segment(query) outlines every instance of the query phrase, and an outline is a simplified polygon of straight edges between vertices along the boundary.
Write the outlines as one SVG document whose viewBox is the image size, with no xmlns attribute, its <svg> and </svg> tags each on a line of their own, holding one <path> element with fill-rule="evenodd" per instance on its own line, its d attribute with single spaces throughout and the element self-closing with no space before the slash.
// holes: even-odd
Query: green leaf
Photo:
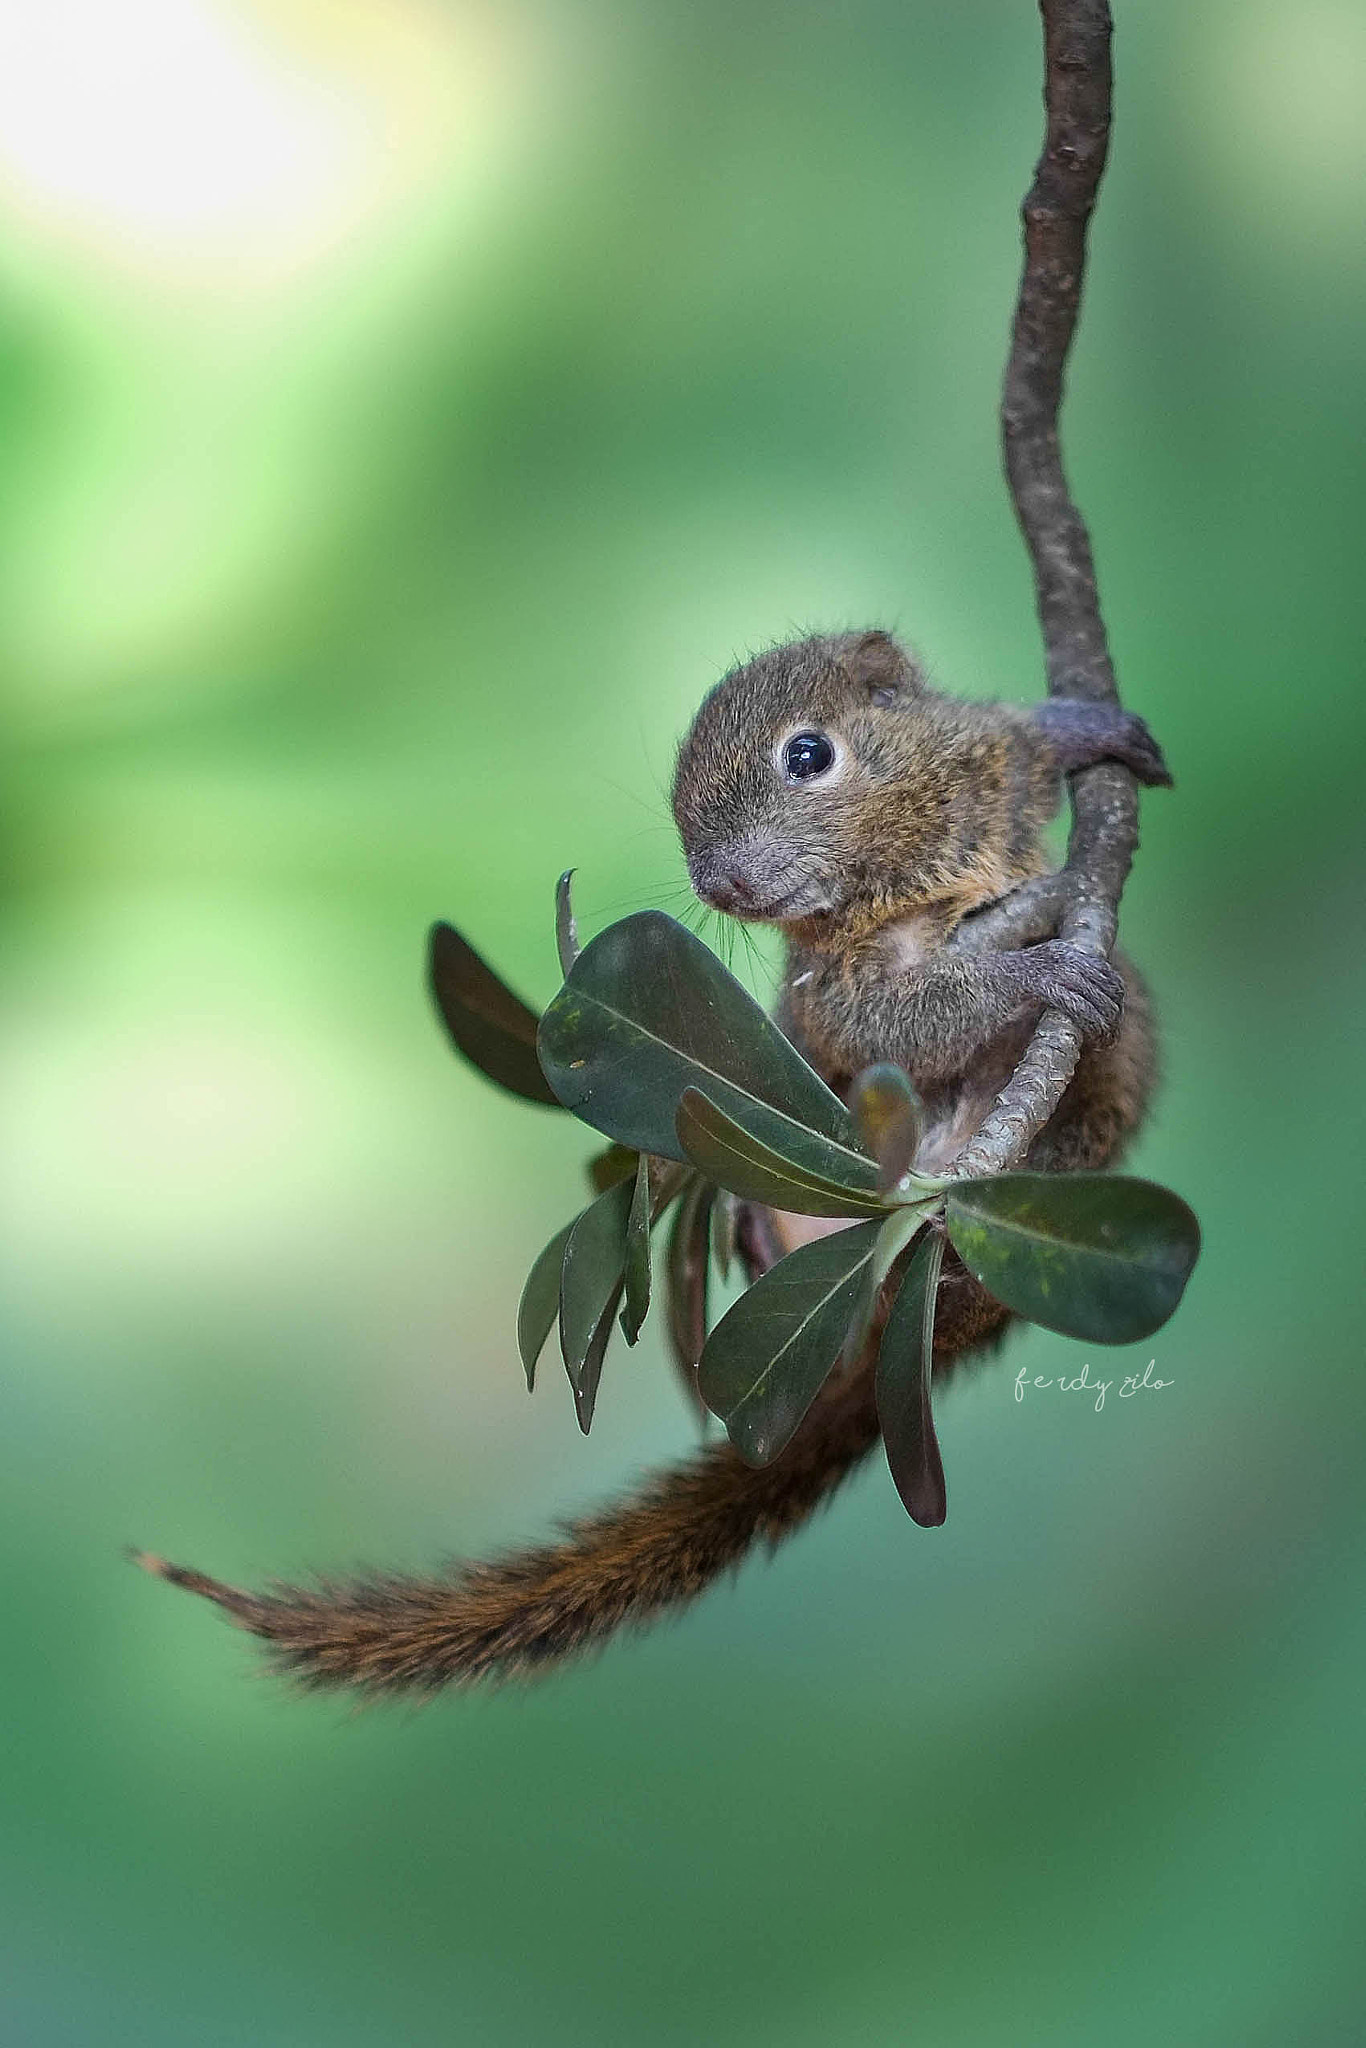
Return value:
<svg viewBox="0 0 1366 2048">
<path fill-rule="evenodd" d="M 610 1294 L 584 1354 L 581 1369 L 581 1390 L 575 1393 L 576 1414 L 582 1431 L 587 1436 L 591 1426 L 604 1357 L 617 1317 L 623 1291 L 622 1283 L 618 1281 Z"/>
<path fill-rule="evenodd" d="M 559 1297 L 564 1249 L 575 1224 L 571 1221 L 549 1241 L 532 1266 L 523 1290 L 518 1309 L 517 1332 L 519 1351 L 526 1375 L 528 1391 L 533 1389 L 537 1361 L 556 1319 Z"/>
<path fill-rule="evenodd" d="M 621 1181 L 635 1176 L 639 1155 L 631 1149 L 615 1145 L 610 1145 L 590 1159 L 587 1167 L 590 1183 L 599 1195 Z"/>
<path fill-rule="evenodd" d="M 651 1292 L 650 1230 L 651 1224 L 650 1155 L 640 1154 L 627 1225 L 624 1268 L 625 1302 L 621 1320 L 627 1344 L 634 1347 L 649 1308 Z"/>
<path fill-rule="evenodd" d="M 570 1230 L 562 1260 L 559 1317 L 561 1347 L 581 1430 L 589 1433 L 603 1360 L 613 1318 L 622 1293 L 628 1223 L 636 1184 L 625 1180 L 610 1189 L 582 1212 Z"/>
<path fill-rule="evenodd" d="M 924 1210 L 902 1207 L 892 1211 L 880 1228 L 873 1253 L 865 1269 L 855 1310 L 841 1353 L 841 1363 L 851 1365 L 857 1360 L 868 1339 L 882 1288 L 895 1262 L 915 1235 L 924 1228 L 927 1219 Z"/>
<path fill-rule="evenodd" d="M 873 1254 L 879 1225 L 869 1221 L 811 1242 L 785 1257 L 741 1296 L 709 1336 L 699 1367 L 699 1387 L 708 1405 L 723 1421 L 733 1444 L 748 1464 L 762 1467 L 778 1456 L 790 1440 L 838 1356 L 867 1263 Z"/>
<path fill-rule="evenodd" d="M 932 1415 L 932 1355 L 935 1301 L 945 1242 L 941 1232 L 932 1229 L 922 1237 L 911 1257 L 882 1338 L 875 1379 L 875 1399 L 888 1462 L 898 1492 L 912 1519 L 923 1527 L 940 1527 L 946 1519 L 946 1495 L 943 1468 Z"/>
<path fill-rule="evenodd" d="M 660 912 L 636 913 L 602 931 L 585 948 L 541 1021 L 538 1049 L 545 1074 L 563 1105 L 617 1142 L 673 1159 L 682 1156 L 673 1120 L 684 1087 L 698 1086 L 731 1115 L 756 1100 L 858 1154 L 849 1113 L 750 996 L 694 934 Z"/>
<path fill-rule="evenodd" d="M 969 1271 L 1004 1305 L 1044 1327 L 1093 1342 L 1119 1345 L 1149 1336 L 1167 1320 L 1177 1306 L 1200 1249 L 1199 1225 L 1191 1209 L 1171 1191 L 1145 1180 L 1101 1173 L 1053 1174 L 1021 1173 L 955 1183 L 948 1192 L 946 1212 L 950 1240 Z"/>
<path fill-rule="evenodd" d="M 559 1107 L 559 1100 L 542 1071 L 536 1054 L 537 1020 L 534 1012 L 515 995 L 452 927 L 438 921 L 430 930 L 428 961 L 430 989 L 456 1049 L 489 1078 L 508 1091 L 532 1102 Z"/>
<path fill-rule="evenodd" d="M 877 1190 L 885 1196 L 909 1173 L 924 1126 L 923 1106 L 907 1075 L 898 1065 L 883 1063 L 868 1068 L 857 1077 L 850 1094 L 850 1107 L 865 1149 L 877 1163 Z"/>
<path fill-rule="evenodd" d="M 569 869 L 561 875 L 556 886 L 556 936 L 558 955 L 563 976 L 567 978 L 581 950 L 578 941 L 576 920 L 572 909 L 571 888 L 574 869 Z"/>
<path fill-rule="evenodd" d="M 695 1179 L 682 1195 L 670 1233 L 666 1264 L 668 1332 L 672 1359 L 690 1405 L 704 1417 L 708 1412 L 697 1387 L 697 1366 L 707 1339 L 710 1215 L 715 1189 L 702 1179 Z"/>
<path fill-rule="evenodd" d="M 856 1216 L 882 1213 L 885 1207 L 872 1188 L 873 1170 L 868 1162 L 756 1102 L 745 1103 L 743 1118 L 730 1116 L 705 1093 L 688 1087 L 680 1099 L 674 1124 L 682 1151 L 705 1176 L 744 1200 L 766 1203 L 792 1212 L 825 1216 Z M 815 1160 L 847 1174 L 839 1182 L 823 1176 L 806 1163 Z M 760 1132 L 777 1133 L 782 1145 L 768 1144 Z"/>
</svg>

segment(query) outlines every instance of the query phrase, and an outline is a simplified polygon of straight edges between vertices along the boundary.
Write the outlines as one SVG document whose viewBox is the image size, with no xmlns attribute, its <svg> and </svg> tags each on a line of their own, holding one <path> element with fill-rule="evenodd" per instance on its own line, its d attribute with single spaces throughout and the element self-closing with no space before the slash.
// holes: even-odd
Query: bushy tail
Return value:
<svg viewBox="0 0 1366 2048">
<path fill-rule="evenodd" d="M 418 1577 L 385 1572 L 251 1593 L 141 1552 L 136 1561 L 161 1577 L 213 1601 L 244 1628 L 267 1642 L 273 1664 L 314 1687 L 351 1686 L 370 1693 L 429 1692 L 450 1685 L 529 1675 L 694 1598 L 761 1540 L 771 1547 L 804 1522 L 870 1448 L 877 1434 L 868 1381 L 865 1377 L 810 1422 L 780 1461 L 760 1472 L 749 1469 L 726 1442 L 705 1447 L 687 1461 L 652 1476 L 633 1496 L 569 1525 L 560 1541 L 457 1567 L 447 1576 Z"/>
<path fill-rule="evenodd" d="M 133 1556 L 146 1570 L 214 1602 L 239 1625 L 267 1643 L 273 1665 L 313 1688 L 349 1687 L 371 1695 L 416 1693 L 532 1675 L 691 1601 L 760 1542 L 772 1549 L 810 1517 L 878 1441 L 871 1366 L 866 1359 L 854 1372 L 829 1381 L 790 1446 L 772 1466 L 756 1471 L 745 1465 L 727 1442 L 706 1446 L 684 1462 L 653 1476 L 632 1496 L 568 1525 L 562 1540 L 426 1577 L 381 1573 L 251 1593 L 141 1551 Z M 1003 1312 L 969 1283 L 966 1289 L 944 1286 L 936 1335 L 936 1378 L 952 1359 L 1000 1328 Z"/>
</svg>

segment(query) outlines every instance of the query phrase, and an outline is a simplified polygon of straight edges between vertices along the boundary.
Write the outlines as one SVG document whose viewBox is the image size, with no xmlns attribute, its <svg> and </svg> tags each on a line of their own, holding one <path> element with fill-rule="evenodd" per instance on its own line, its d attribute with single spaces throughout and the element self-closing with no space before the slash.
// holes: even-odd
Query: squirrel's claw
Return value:
<svg viewBox="0 0 1366 2048">
<path fill-rule="evenodd" d="M 1116 756 L 1144 786 L 1171 787 L 1173 780 L 1161 749 L 1143 718 L 1133 713 L 1124 713 L 1126 730 L 1116 747 Z"/>
<path fill-rule="evenodd" d="M 1123 1012 L 1125 990 L 1121 976 L 1108 961 L 1063 940 L 1051 940 L 1007 957 L 1021 964 L 1017 970 L 1025 993 L 1039 1000 L 1047 1008 L 1058 1008 L 1074 1022 L 1087 1042 L 1106 1042 L 1116 1034 Z"/>
<path fill-rule="evenodd" d="M 1065 698 L 1053 698 L 1032 708 L 1031 715 L 1036 729 L 1043 734 L 1058 765 L 1066 773 L 1108 760 L 1121 762 L 1146 786 L 1171 786 L 1173 780 L 1159 745 L 1142 717 L 1111 703 L 1095 703 Z"/>
</svg>

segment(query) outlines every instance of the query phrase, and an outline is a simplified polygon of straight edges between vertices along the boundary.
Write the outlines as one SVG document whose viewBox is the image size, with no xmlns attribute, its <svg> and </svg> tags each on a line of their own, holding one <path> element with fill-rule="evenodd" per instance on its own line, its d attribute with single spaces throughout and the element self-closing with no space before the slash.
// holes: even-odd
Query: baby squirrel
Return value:
<svg viewBox="0 0 1366 2048">
<path fill-rule="evenodd" d="M 1086 1045 L 1072 1083 L 1027 1161 L 1040 1170 L 1109 1164 L 1143 1117 L 1155 1067 L 1150 1005 L 1130 962 L 1107 963 L 1038 929 L 1035 943 L 1013 951 L 956 950 L 974 914 L 1047 872 L 1041 833 L 1060 805 L 1063 773 L 1104 760 L 1122 761 L 1145 784 L 1170 783 L 1164 760 L 1142 720 L 1113 706 L 1054 699 L 1032 706 L 962 702 L 931 690 L 917 664 L 888 634 L 879 632 L 810 639 L 774 649 L 726 675 L 705 700 L 681 749 L 672 799 L 694 889 L 705 902 L 738 918 L 779 924 L 788 944 L 778 1016 L 785 1032 L 838 1093 L 867 1065 L 892 1060 L 910 1072 L 929 1114 L 917 1166 L 940 1173 L 974 1133 L 1012 1072 L 1043 1008 L 1058 1007 L 1076 1022 Z"/>
<path fill-rule="evenodd" d="M 1111 965 L 1058 940 L 1041 833 L 1060 804 L 1063 774 L 1101 760 L 1120 760 L 1149 785 L 1171 780 L 1143 721 L 1112 706 L 1057 700 L 1030 707 L 962 702 L 931 691 L 915 661 L 885 632 L 810 638 L 774 649 L 727 674 L 704 701 L 679 752 L 672 802 L 694 888 L 706 903 L 740 918 L 779 925 L 788 945 L 778 1020 L 807 1058 L 838 1091 L 868 1064 L 892 1059 L 910 1071 L 929 1113 L 917 1165 L 940 1171 L 970 1138 L 1012 1071 L 1043 1008 L 1061 1008 L 1078 1024 L 1085 1044 L 1073 1079 L 1027 1157 L 1035 1169 L 1094 1168 L 1113 1162 L 1143 1117 L 1154 1074 L 1153 1029 L 1145 989 L 1127 960 Z M 252 1594 L 144 1554 L 147 1568 L 212 1600 L 269 1646 L 274 1662 L 309 1685 L 412 1692 L 532 1673 L 690 1600 L 762 1541 L 773 1547 L 828 1497 L 879 1438 L 867 1356 L 854 1371 L 833 1375 L 782 1458 L 756 1472 L 724 1441 L 651 1478 L 631 1497 L 570 1525 L 563 1540 L 425 1578 L 386 1574 Z M 935 1338 L 935 1375 L 994 1339 L 1009 1318 L 949 1254 L 944 1263 Z M 1012 920 L 1035 944 L 991 950 L 988 906 L 1031 907 L 1039 891 L 1037 928 Z"/>
</svg>

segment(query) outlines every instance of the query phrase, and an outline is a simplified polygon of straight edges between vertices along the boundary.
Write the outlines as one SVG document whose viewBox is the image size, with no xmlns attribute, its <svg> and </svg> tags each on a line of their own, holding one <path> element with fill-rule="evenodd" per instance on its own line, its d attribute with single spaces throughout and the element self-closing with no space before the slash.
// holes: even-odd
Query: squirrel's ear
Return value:
<svg viewBox="0 0 1366 2048">
<path fill-rule="evenodd" d="M 855 683 L 865 690 L 873 704 L 890 705 L 900 698 L 914 694 L 921 687 L 914 662 L 888 633 L 878 630 L 856 637 L 852 636 L 842 656 L 842 664 Z"/>
</svg>

